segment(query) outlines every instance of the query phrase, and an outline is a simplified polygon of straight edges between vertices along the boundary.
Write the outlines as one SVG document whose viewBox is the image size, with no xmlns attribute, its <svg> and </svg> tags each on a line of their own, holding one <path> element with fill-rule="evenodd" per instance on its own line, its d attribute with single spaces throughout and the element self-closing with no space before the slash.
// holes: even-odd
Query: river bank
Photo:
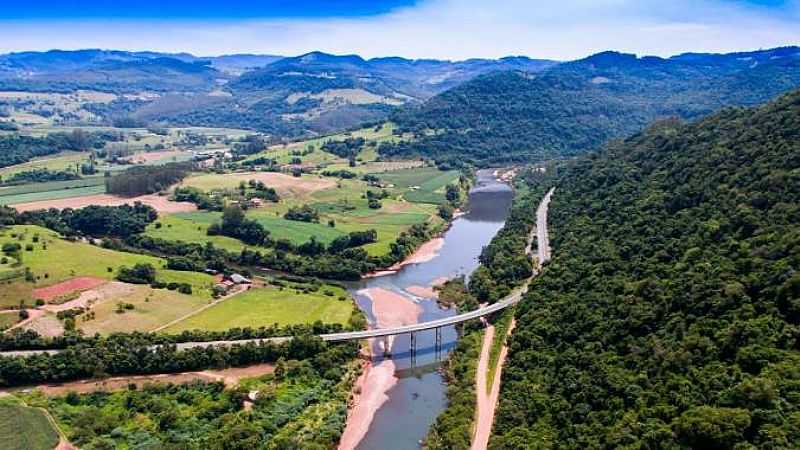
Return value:
<svg viewBox="0 0 800 450">
<path fill-rule="evenodd" d="M 465 208 L 438 236 L 422 245 L 392 271 L 363 279 L 352 286 L 351 292 L 373 328 L 440 319 L 456 314 L 454 310 L 440 308 L 435 298 L 434 286 L 457 276 L 468 276 L 478 265 L 480 252 L 502 226 L 510 208 L 512 192 L 508 185 L 496 179 L 490 171 L 480 171 Z M 356 397 L 349 412 L 347 425 L 340 444 L 340 450 L 406 450 L 419 447 L 433 421 L 446 406 L 446 392 L 439 366 L 456 343 L 458 337 L 454 327 L 446 327 L 442 330 L 442 344 L 439 352 L 435 351 L 434 331 L 416 333 L 417 351 L 412 358 L 408 336 L 399 336 L 388 345 L 393 358 L 385 358 L 382 339 L 370 343 L 372 358 L 359 380 Z"/>
</svg>

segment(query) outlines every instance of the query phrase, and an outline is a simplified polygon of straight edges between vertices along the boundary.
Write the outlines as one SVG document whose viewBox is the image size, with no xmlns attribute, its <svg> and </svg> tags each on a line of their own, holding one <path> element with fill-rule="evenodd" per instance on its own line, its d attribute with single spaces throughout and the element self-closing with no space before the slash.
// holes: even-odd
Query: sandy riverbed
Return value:
<svg viewBox="0 0 800 450">
<path fill-rule="evenodd" d="M 389 398 L 387 393 L 398 381 L 394 374 L 395 370 L 395 365 L 390 359 L 386 359 L 374 366 L 370 363 L 365 367 L 364 372 L 357 382 L 358 394 L 348 416 L 347 424 L 339 444 L 339 450 L 354 450 L 367 433 L 377 411 Z"/>
<path fill-rule="evenodd" d="M 444 244 L 444 238 L 438 237 L 428 241 L 423 244 L 412 254 L 402 261 L 395 264 L 386 269 L 366 274 L 363 278 L 371 278 L 394 274 L 407 265 L 427 262 L 437 257 Z"/>
<path fill-rule="evenodd" d="M 356 387 L 358 394 L 348 416 L 347 424 L 339 444 L 339 450 L 353 450 L 367 433 L 377 411 L 388 399 L 387 393 L 398 381 L 395 375 L 395 363 L 389 359 L 385 359 L 374 365 L 369 363 L 361 377 L 357 380 Z M 413 301 L 397 293 L 381 288 L 371 288 L 358 292 L 370 298 L 372 305 L 372 311 L 376 320 L 375 327 L 380 328 L 394 327 L 413 324 L 418 322 L 422 308 Z M 390 352 L 394 337 L 390 337 L 387 341 L 389 347 L 381 349 Z M 380 341 L 381 347 L 384 341 Z"/>
</svg>

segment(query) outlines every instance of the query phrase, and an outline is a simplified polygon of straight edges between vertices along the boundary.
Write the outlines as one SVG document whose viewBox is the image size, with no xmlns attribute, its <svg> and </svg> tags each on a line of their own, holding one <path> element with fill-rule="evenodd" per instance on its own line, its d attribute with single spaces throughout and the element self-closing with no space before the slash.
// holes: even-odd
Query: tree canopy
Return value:
<svg viewBox="0 0 800 450">
<path fill-rule="evenodd" d="M 491 449 L 529 449 L 533 443 L 545 448 L 793 448 L 800 440 L 800 351 L 800 274 L 800 91 L 759 108 L 726 110 L 691 125 L 668 120 L 655 124 L 640 134 L 564 165 L 548 215 L 554 256 L 518 308 L 518 324 L 511 343 Z"/>
</svg>

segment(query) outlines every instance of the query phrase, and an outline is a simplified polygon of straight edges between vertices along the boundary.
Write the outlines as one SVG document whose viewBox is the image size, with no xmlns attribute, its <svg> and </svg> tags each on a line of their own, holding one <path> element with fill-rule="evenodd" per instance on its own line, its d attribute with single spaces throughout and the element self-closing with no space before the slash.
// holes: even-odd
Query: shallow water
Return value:
<svg viewBox="0 0 800 450">
<path fill-rule="evenodd" d="M 488 244 L 503 225 L 508 215 L 513 194 L 508 186 L 494 179 L 491 171 L 478 171 L 476 185 L 471 192 L 465 214 L 455 219 L 450 228 L 444 235 L 444 244 L 437 256 L 427 262 L 405 266 L 395 274 L 362 280 L 352 291 L 360 308 L 365 312 L 370 321 L 374 322 L 370 300 L 357 292 L 366 288 L 384 288 L 418 301 L 423 310 L 419 322 L 442 318 L 455 314 L 454 310 L 440 309 L 435 300 L 421 299 L 403 290 L 412 285 L 429 286 L 436 278 L 469 275 L 478 265 L 478 258 L 483 247 Z M 413 361 L 410 352 L 410 336 L 398 336 L 394 341 L 392 351 L 398 382 L 387 394 L 389 399 L 377 412 L 368 432 L 357 448 L 361 450 L 407 450 L 419 447 L 431 424 L 446 405 L 446 387 L 438 370 L 440 361 L 454 348 L 458 336 L 453 326 L 442 328 L 442 348 L 438 353 L 435 348 L 435 334 L 433 330 L 417 333 L 417 351 Z M 373 349 L 376 363 L 383 358 L 378 349 Z"/>
</svg>

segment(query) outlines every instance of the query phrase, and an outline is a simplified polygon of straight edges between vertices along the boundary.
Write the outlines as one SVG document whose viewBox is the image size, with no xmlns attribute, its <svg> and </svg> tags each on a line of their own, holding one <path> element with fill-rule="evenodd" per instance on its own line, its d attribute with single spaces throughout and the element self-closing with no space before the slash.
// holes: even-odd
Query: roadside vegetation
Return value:
<svg viewBox="0 0 800 450">
<path fill-rule="evenodd" d="M 296 448 L 332 448 L 343 430 L 351 387 L 357 375 L 357 365 L 352 362 L 352 353 L 344 347 L 328 347 L 311 353 L 291 352 L 274 361 L 274 372 L 255 378 L 245 378 L 235 386 L 197 381 L 182 385 L 168 384 L 146 384 L 141 389 L 133 388 L 87 394 L 70 393 L 64 396 L 47 397 L 33 393 L 20 395 L 30 404 L 47 408 L 62 427 L 71 443 L 88 449 L 154 447 L 193 448 L 258 448 L 273 449 Z M 29 424 L 21 430 L 34 432 Z"/>
</svg>

